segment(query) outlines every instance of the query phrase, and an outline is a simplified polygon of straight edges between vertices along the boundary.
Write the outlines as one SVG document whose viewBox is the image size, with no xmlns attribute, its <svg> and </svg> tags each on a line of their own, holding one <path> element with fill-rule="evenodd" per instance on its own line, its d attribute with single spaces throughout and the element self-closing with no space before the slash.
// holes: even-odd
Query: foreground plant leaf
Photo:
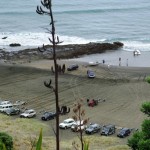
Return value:
<svg viewBox="0 0 150 150">
<path fill-rule="evenodd" d="M 42 130 L 41 128 L 39 138 L 37 143 L 36 146 L 36 150 L 42 150 Z"/>
</svg>

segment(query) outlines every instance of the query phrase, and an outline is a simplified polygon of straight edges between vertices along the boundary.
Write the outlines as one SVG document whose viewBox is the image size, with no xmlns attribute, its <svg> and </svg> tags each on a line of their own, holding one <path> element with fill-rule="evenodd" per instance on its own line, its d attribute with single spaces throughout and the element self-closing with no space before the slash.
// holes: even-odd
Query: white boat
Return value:
<svg viewBox="0 0 150 150">
<path fill-rule="evenodd" d="M 140 55 L 141 54 L 140 50 L 134 50 L 133 53 L 135 55 Z"/>
<path fill-rule="evenodd" d="M 96 66 L 100 63 L 97 61 L 95 62 L 89 62 L 89 65 L 92 66 Z"/>
</svg>

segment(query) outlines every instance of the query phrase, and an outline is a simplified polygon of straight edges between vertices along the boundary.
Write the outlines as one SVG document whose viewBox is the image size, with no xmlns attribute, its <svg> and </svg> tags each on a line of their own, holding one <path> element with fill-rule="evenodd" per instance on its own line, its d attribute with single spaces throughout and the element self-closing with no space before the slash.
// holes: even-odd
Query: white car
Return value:
<svg viewBox="0 0 150 150">
<path fill-rule="evenodd" d="M 0 112 L 4 112 L 8 109 L 12 108 L 14 106 L 11 104 L 2 104 L 4 105 L 0 105 Z"/>
<path fill-rule="evenodd" d="M 89 62 L 89 66 L 95 66 L 99 65 L 99 62 L 97 61 L 95 62 Z"/>
<path fill-rule="evenodd" d="M 23 113 L 19 115 L 21 116 L 19 117 L 24 118 L 31 118 L 36 116 L 36 114 L 35 110 L 31 109 L 27 110 Z"/>
<path fill-rule="evenodd" d="M 83 124 L 83 119 L 80 123 L 80 121 L 76 121 L 76 123 L 71 126 L 71 130 L 74 132 L 77 132 L 81 130 L 82 132 L 85 128 L 85 126 Z"/>
<path fill-rule="evenodd" d="M 2 105 L 13 104 L 9 101 L 2 101 L 1 100 L 0 105 Z"/>
<path fill-rule="evenodd" d="M 77 123 L 73 120 L 75 119 L 70 118 L 63 121 L 63 122 L 59 124 L 59 127 L 63 129 L 65 129 L 69 128 L 74 124 L 75 124 Z"/>
</svg>

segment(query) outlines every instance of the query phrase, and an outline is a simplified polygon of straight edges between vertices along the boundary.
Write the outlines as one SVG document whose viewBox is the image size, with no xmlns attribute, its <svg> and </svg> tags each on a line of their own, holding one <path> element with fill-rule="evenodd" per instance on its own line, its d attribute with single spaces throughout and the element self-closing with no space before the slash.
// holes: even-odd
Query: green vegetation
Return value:
<svg viewBox="0 0 150 150">
<path fill-rule="evenodd" d="M 150 77 L 149 75 L 146 79 L 147 82 L 150 83 Z"/>
<path fill-rule="evenodd" d="M 134 150 L 150 150 L 150 119 L 145 119 L 142 124 L 142 126 L 141 124 L 142 130 L 135 133 L 133 135 L 128 141 L 128 145 Z M 144 114 L 148 115 L 149 118 L 150 116 L 150 102 L 144 102 L 142 105 L 141 109 L 140 109 Z M 150 77 L 149 75 L 146 79 L 146 82 L 150 83 Z"/>
<path fill-rule="evenodd" d="M 84 150 L 89 150 L 89 141 L 84 141 L 83 146 L 84 144 Z"/>
<path fill-rule="evenodd" d="M 6 150 L 6 148 L 3 142 L 1 140 L 0 142 L 0 150 Z"/>
<path fill-rule="evenodd" d="M 142 130 L 135 133 L 133 135 L 128 141 L 128 145 L 134 150 L 150 150 L 150 119 L 145 119 L 142 124 L 141 127 L 142 125 Z M 142 104 L 141 111 L 147 115 L 150 116 L 150 102 L 146 102 Z"/>
<path fill-rule="evenodd" d="M 13 148 L 13 140 L 11 136 L 4 132 L 0 132 L 0 149 L 3 150 L 7 149 L 8 150 L 12 150 Z"/>
<path fill-rule="evenodd" d="M 36 150 L 42 150 L 42 129 L 41 129 L 38 141 L 36 145 Z"/>
<path fill-rule="evenodd" d="M 142 104 L 141 111 L 147 115 L 150 116 L 150 102 L 146 102 Z"/>
</svg>

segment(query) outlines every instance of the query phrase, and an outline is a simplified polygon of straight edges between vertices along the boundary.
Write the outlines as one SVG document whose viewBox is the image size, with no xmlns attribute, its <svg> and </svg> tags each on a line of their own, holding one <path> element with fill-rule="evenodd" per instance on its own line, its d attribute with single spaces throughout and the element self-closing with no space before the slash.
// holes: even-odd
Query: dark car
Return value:
<svg viewBox="0 0 150 150">
<path fill-rule="evenodd" d="M 45 121 L 50 120 L 55 118 L 56 114 L 57 113 L 51 112 L 46 112 L 42 115 L 41 119 Z"/>
<path fill-rule="evenodd" d="M 107 135 L 105 136 L 111 135 L 115 133 L 115 125 L 104 125 L 101 132 L 101 135 Z"/>
<path fill-rule="evenodd" d="M 67 69 L 69 71 L 75 70 L 79 68 L 80 67 L 76 64 L 72 64 L 74 65 L 70 65 Z"/>
<path fill-rule="evenodd" d="M 95 74 L 92 70 L 88 70 L 87 73 L 88 78 L 95 78 Z"/>
<path fill-rule="evenodd" d="M 131 131 L 129 128 L 122 128 L 117 135 L 118 137 L 123 138 L 130 135 Z"/>
<path fill-rule="evenodd" d="M 18 115 L 20 113 L 20 109 L 18 108 L 11 108 L 9 109 L 8 109 L 4 112 L 8 115 Z"/>
<path fill-rule="evenodd" d="M 85 131 L 86 134 L 91 134 L 98 133 L 100 131 L 101 127 L 100 125 L 95 123 L 96 124 L 91 124 L 88 126 L 87 127 Z"/>
</svg>

